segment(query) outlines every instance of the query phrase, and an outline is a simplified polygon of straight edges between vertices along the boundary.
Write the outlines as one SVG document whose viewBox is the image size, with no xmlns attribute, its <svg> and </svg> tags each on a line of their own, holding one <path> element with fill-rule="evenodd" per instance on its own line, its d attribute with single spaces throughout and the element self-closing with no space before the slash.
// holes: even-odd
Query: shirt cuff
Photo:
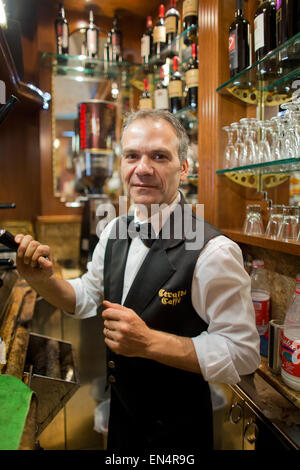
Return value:
<svg viewBox="0 0 300 470">
<path fill-rule="evenodd" d="M 81 278 L 67 280 L 72 286 L 75 292 L 76 298 L 76 303 L 75 312 L 71 314 L 71 313 L 63 311 L 65 314 L 73 318 L 82 319 L 89 318 L 97 315 L 97 305 L 90 296 L 88 296 L 83 286 Z"/>
<path fill-rule="evenodd" d="M 241 379 L 233 363 L 228 346 L 226 342 L 226 339 L 219 335 L 209 334 L 204 331 L 199 336 L 192 338 L 197 356 L 200 368 L 203 376 L 206 381 L 212 383 L 216 383 L 237 384 Z M 218 344 L 216 348 L 216 340 Z"/>
</svg>

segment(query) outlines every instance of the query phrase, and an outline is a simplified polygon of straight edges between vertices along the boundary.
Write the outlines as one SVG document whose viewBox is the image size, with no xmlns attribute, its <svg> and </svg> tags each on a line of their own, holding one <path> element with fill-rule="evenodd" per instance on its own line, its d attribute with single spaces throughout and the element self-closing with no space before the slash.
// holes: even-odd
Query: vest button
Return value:
<svg viewBox="0 0 300 470">
<path fill-rule="evenodd" d="M 115 362 L 111 360 L 109 361 L 108 362 L 108 366 L 110 369 L 114 369 L 115 367 Z"/>
<path fill-rule="evenodd" d="M 115 376 L 111 375 L 108 377 L 108 381 L 111 383 L 115 383 L 116 381 L 116 380 Z"/>
</svg>

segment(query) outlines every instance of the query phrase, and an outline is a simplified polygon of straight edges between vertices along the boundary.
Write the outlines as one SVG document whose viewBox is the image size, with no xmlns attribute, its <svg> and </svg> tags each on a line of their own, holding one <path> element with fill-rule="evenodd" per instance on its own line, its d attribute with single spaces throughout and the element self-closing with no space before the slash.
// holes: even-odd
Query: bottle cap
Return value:
<svg viewBox="0 0 300 470">
<path fill-rule="evenodd" d="M 147 16 L 147 27 L 152 27 L 152 17 L 151 16 Z"/>
<path fill-rule="evenodd" d="M 264 267 L 264 261 L 262 260 L 256 259 L 258 260 L 253 260 L 252 263 L 252 267 Z"/>
<path fill-rule="evenodd" d="M 177 56 L 174 56 L 173 59 L 173 71 L 177 71 L 178 69 L 178 60 L 179 60 Z"/>
<path fill-rule="evenodd" d="M 196 45 L 194 42 L 192 45 L 192 56 L 195 57 L 196 57 Z"/>
<path fill-rule="evenodd" d="M 164 18 L 165 11 L 164 6 L 162 3 L 159 7 L 159 16 L 160 18 Z"/>
<path fill-rule="evenodd" d="M 144 88 L 147 92 L 148 88 L 148 79 L 146 78 L 144 78 Z"/>
<path fill-rule="evenodd" d="M 164 71 L 163 67 L 160 67 L 160 79 L 163 80 L 164 78 Z"/>
<path fill-rule="evenodd" d="M 170 0 L 170 7 L 172 8 L 176 6 L 176 0 Z"/>
</svg>

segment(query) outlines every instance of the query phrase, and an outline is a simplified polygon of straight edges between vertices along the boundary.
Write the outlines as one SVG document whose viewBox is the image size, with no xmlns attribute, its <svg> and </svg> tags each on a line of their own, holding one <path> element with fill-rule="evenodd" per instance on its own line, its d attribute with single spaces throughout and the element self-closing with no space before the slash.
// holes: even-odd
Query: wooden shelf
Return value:
<svg viewBox="0 0 300 470">
<path fill-rule="evenodd" d="M 296 256 L 300 256 L 300 243 L 294 242 L 286 242 L 275 240 L 262 236 L 253 236 L 247 235 L 240 231 L 231 229 L 221 229 L 222 233 L 226 235 L 234 241 L 238 243 L 241 243 L 255 246 L 289 254 Z"/>
</svg>

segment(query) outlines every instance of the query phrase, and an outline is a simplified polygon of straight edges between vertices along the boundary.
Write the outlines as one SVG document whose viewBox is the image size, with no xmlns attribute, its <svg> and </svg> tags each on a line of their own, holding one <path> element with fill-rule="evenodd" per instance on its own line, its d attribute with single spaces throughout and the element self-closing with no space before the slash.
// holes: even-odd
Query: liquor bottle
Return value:
<svg viewBox="0 0 300 470">
<path fill-rule="evenodd" d="M 196 26 L 198 26 L 198 0 L 184 0 L 183 5 L 183 31 L 187 31 L 191 27 L 192 29 L 185 33 L 184 38 L 184 44 L 189 45 L 196 41 L 197 35 L 197 30 Z M 195 28 L 192 28 L 194 26 Z"/>
<path fill-rule="evenodd" d="M 145 69 L 149 69 L 149 64 L 152 56 L 153 48 L 153 31 L 152 18 L 151 16 L 147 16 L 146 30 L 143 35 L 141 41 L 141 55 Z"/>
<path fill-rule="evenodd" d="M 276 2 L 273 0 L 261 0 L 260 5 L 257 10 L 255 14 L 254 21 L 254 42 L 255 60 L 261 60 L 265 55 L 276 47 Z"/>
<path fill-rule="evenodd" d="M 177 37 L 178 33 L 180 15 L 178 10 L 176 8 L 176 0 L 170 0 L 170 7 L 166 13 L 165 17 L 166 33 L 166 40 L 168 51 L 169 56 L 177 55 L 176 49 L 175 38 Z"/>
<path fill-rule="evenodd" d="M 98 48 L 98 37 L 99 29 L 94 23 L 94 15 L 92 10 L 90 10 L 89 17 L 89 25 L 86 31 L 85 35 L 86 35 L 85 39 L 86 45 L 86 55 L 89 57 L 93 58 L 97 58 L 98 56 L 99 49 Z"/>
<path fill-rule="evenodd" d="M 191 107 L 196 109 L 198 105 L 198 93 L 199 75 L 197 55 L 197 47 L 194 42 L 192 45 L 192 57 L 188 63 L 187 68 L 185 75 L 186 85 L 188 90 L 187 93 L 187 106 Z"/>
<path fill-rule="evenodd" d="M 170 80 L 168 88 L 170 101 L 170 112 L 175 113 L 179 111 L 182 107 L 182 82 L 181 75 L 178 69 L 178 57 L 176 56 L 174 57 L 173 58 L 173 71 Z"/>
<path fill-rule="evenodd" d="M 146 78 L 144 78 L 144 90 L 140 98 L 139 103 L 139 109 L 142 110 L 148 109 L 152 109 L 152 100 L 151 95 L 148 89 L 148 79 Z"/>
<path fill-rule="evenodd" d="M 114 62 L 118 62 L 122 61 L 122 32 L 119 30 L 118 25 L 118 18 L 115 14 L 113 21 L 113 27 L 110 32 L 111 32 L 112 55 L 112 61 Z"/>
<path fill-rule="evenodd" d="M 153 39 L 154 55 L 156 63 L 160 63 L 163 64 L 165 59 L 161 56 L 166 47 L 166 30 L 164 18 L 164 6 L 162 3 L 159 7 L 159 18 L 154 27 L 153 34 Z"/>
<path fill-rule="evenodd" d="M 65 16 L 65 12 L 64 8 L 63 3 L 59 3 L 59 10 L 57 19 L 55 20 L 56 42 L 57 54 L 61 55 L 64 54 L 68 54 L 69 50 L 69 27 L 68 22 Z"/>
<path fill-rule="evenodd" d="M 164 82 L 165 77 L 164 75 L 164 71 L 163 67 L 160 67 L 160 79 L 159 83 L 158 83 L 154 93 L 154 103 L 155 109 L 164 109 L 168 110 L 169 109 L 168 96 L 168 89 Z"/>
<path fill-rule="evenodd" d="M 250 29 L 250 25 L 248 21 L 244 16 L 244 0 L 236 0 L 236 5 L 235 18 L 234 22 L 230 25 L 229 32 L 229 60 L 230 76 L 232 77 L 236 74 L 240 72 L 251 64 L 251 48 Z"/>
<path fill-rule="evenodd" d="M 299 32 L 299 4 L 298 0 L 276 0 L 276 34 L 277 46 L 279 46 Z"/>
</svg>

